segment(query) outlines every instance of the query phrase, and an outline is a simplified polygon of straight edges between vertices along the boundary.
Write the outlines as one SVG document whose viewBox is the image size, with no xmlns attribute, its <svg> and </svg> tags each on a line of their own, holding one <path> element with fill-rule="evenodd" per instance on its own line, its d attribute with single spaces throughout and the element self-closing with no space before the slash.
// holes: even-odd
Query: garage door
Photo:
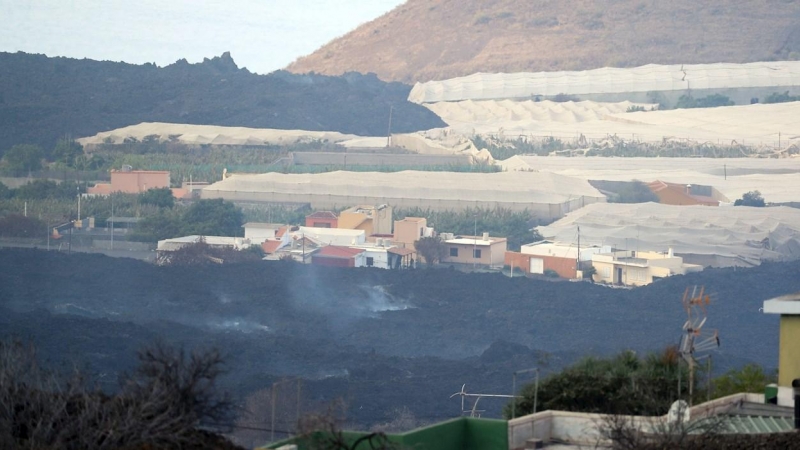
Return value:
<svg viewBox="0 0 800 450">
<path fill-rule="evenodd" d="M 543 274 L 544 269 L 543 266 L 543 259 L 531 257 L 530 260 L 530 273 L 535 274 Z"/>
</svg>

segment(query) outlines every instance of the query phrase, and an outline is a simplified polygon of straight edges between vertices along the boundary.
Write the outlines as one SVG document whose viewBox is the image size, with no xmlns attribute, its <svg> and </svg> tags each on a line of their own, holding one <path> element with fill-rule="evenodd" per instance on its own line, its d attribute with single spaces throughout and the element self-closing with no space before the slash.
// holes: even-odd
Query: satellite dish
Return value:
<svg viewBox="0 0 800 450">
<path fill-rule="evenodd" d="M 690 411 L 689 406 L 687 402 L 683 400 L 678 400 L 673 402 L 668 412 L 667 417 L 668 423 L 672 424 L 683 423 L 687 423 L 690 419 Z"/>
</svg>

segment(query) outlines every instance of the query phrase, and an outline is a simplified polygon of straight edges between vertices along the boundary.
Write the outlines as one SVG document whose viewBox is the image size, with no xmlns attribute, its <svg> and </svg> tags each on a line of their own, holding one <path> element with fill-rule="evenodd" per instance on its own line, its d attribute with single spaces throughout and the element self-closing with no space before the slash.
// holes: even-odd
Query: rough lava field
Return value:
<svg viewBox="0 0 800 450">
<path fill-rule="evenodd" d="M 340 397 L 346 400 L 350 423 L 365 428 L 391 419 L 391 410 L 405 406 L 420 420 L 439 420 L 459 415 L 460 400 L 448 398 L 465 383 L 471 392 L 510 393 L 512 371 L 539 365 L 552 372 L 584 355 L 601 355 L 622 350 L 651 351 L 678 342 L 685 315 L 680 300 L 686 286 L 703 285 L 713 295 L 706 327 L 719 329 L 722 345 L 713 359 L 717 372 L 752 361 L 771 369 L 777 366 L 778 317 L 759 312 L 763 300 L 800 290 L 800 262 L 764 265 L 749 269 L 709 269 L 701 273 L 673 277 L 639 289 L 615 289 L 582 282 L 563 282 L 507 277 L 497 274 L 468 274 L 449 269 L 394 271 L 371 269 L 337 269 L 278 262 L 218 266 L 160 267 L 133 259 L 3 248 L 0 252 L 0 335 L 30 339 L 38 345 L 41 357 L 65 369 L 74 366 L 86 369 L 104 388 L 113 389 L 120 374 L 134 367 L 136 350 L 158 339 L 190 348 L 218 347 L 227 355 L 228 371 L 221 384 L 240 401 L 282 377 L 303 376 L 303 409 Z M 485 417 L 499 417 L 503 402 L 484 401 Z"/>
</svg>

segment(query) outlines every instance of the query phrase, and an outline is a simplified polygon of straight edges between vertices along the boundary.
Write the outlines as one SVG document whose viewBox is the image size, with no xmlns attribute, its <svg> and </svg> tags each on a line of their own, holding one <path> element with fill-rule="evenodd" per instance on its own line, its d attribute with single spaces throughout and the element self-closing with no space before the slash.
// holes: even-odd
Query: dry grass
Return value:
<svg viewBox="0 0 800 450">
<path fill-rule="evenodd" d="M 800 58 L 800 27 L 796 26 L 800 13 L 800 3 L 781 0 L 726 0 L 698 2 L 691 0 L 658 1 L 654 0 L 494 0 L 410 0 L 389 13 L 327 44 L 311 55 L 301 58 L 288 67 L 289 71 L 340 74 L 348 71 L 373 72 L 383 79 L 410 82 L 440 79 L 480 72 L 546 71 L 587 69 L 607 66 L 630 67 L 653 63 L 690 63 L 743 62 Z"/>
</svg>

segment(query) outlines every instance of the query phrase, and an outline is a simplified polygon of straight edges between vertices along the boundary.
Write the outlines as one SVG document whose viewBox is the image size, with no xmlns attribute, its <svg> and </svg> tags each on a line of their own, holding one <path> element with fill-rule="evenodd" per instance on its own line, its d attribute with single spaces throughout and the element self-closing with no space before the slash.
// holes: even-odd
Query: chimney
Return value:
<svg viewBox="0 0 800 450">
<path fill-rule="evenodd" d="M 488 232 L 484 232 L 482 235 L 482 240 L 487 241 L 489 240 L 489 234 Z"/>
<path fill-rule="evenodd" d="M 668 257 L 672 258 L 673 256 L 674 258 L 674 252 L 672 247 L 669 247 L 668 250 Z"/>
<path fill-rule="evenodd" d="M 800 430 L 800 379 L 794 379 L 792 382 L 793 393 L 794 399 L 794 425 L 796 430 Z"/>
</svg>

